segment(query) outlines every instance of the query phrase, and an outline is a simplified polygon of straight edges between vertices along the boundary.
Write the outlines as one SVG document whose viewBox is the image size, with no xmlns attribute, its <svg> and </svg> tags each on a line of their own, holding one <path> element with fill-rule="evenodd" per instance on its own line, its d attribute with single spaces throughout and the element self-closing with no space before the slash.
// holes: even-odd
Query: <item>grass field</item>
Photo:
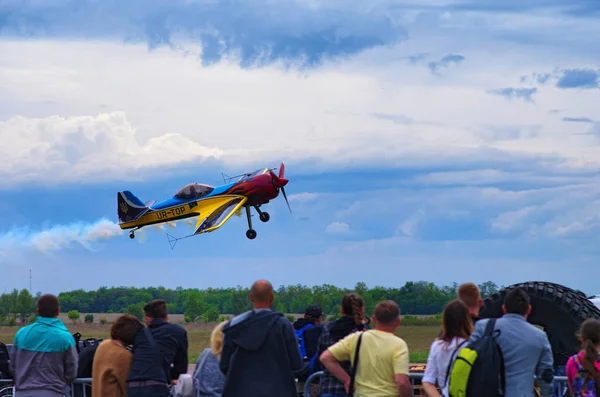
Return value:
<svg viewBox="0 0 600 397">
<path fill-rule="evenodd" d="M 411 325 L 401 325 L 396 334 L 404 339 L 409 346 L 411 363 L 426 363 L 429 348 L 431 343 L 435 338 L 440 330 L 440 326 L 429 323 L 422 325 L 413 325 L 410 321 Z M 217 323 L 194 323 L 192 324 L 181 324 L 188 332 L 189 350 L 189 356 L 190 364 L 194 363 L 201 352 L 210 345 L 210 332 Z M 82 323 L 74 324 L 69 320 L 61 316 L 61 317 L 71 333 L 80 332 L 83 338 L 110 338 L 109 334 L 110 324 L 84 324 Z M 12 343 L 15 334 L 19 327 L 0 327 L 0 341 L 6 344 Z M 108 314 L 104 315 L 94 316 L 96 320 L 103 317 L 110 321 L 119 314 Z M 173 316 L 169 319 L 174 323 L 177 323 L 179 319 Z"/>
</svg>

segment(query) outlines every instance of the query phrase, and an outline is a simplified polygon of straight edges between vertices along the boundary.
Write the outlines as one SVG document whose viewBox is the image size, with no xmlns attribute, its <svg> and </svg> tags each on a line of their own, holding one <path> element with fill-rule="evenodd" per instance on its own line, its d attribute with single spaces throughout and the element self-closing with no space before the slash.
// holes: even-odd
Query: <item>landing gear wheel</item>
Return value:
<svg viewBox="0 0 600 397">
<path fill-rule="evenodd" d="M 135 234 L 132 230 L 129 234 L 130 239 L 134 239 L 135 238 Z"/>
<path fill-rule="evenodd" d="M 246 232 L 246 236 L 247 238 L 252 240 L 252 239 L 256 238 L 257 234 L 256 230 L 250 229 Z"/>
<path fill-rule="evenodd" d="M 259 216 L 260 220 L 263 222 L 268 222 L 270 218 L 270 216 L 268 212 L 261 212 Z"/>
<path fill-rule="evenodd" d="M 600 319 L 600 310 L 582 293 L 558 284 L 543 282 L 527 282 L 505 287 L 484 301 L 484 306 L 480 312 L 480 316 L 484 318 L 498 318 L 503 315 L 502 306 L 505 295 L 512 287 L 520 287 L 529 295 L 532 311 L 528 319 L 529 323 L 542 327 L 547 334 L 553 351 L 555 368 L 566 365 L 568 358 L 579 350 L 580 344 L 576 335 L 582 322 L 588 319 Z"/>
</svg>

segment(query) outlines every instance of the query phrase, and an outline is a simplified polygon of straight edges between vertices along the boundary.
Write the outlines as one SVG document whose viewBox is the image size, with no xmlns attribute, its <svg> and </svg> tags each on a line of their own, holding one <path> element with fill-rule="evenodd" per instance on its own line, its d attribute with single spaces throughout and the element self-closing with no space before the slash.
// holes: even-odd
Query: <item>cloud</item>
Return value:
<svg viewBox="0 0 600 397">
<path fill-rule="evenodd" d="M 349 226 L 347 223 L 341 222 L 333 222 L 326 227 L 326 233 L 335 234 L 347 233 L 349 230 Z"/>
<path fill-rule="evenodd" d="M 520 82 L 523 84 L 537 84 L 544 85 L 549 82 L 549 81 L 553 76 L 552 74 L 548 73 L 533 73 L 529 76 L 522 76 Z"/>
<path fill-rule="evenodd" d="M 5 142 L 10 141 L 11 145 L 3 145 L 0 149 L 0 175 L 10 175 L 12 180 L 29 180 L 33 177 L 51 180 L 73 181 L 89 178 L 100 180 L 127 178 L 135 178 L 136 170 L 151 167 L 171 165 L 175 162 L 197 161 L 217 159 L 222 155 L 222 151 L 215 148 L 207 148 L 178 133 L 168 133 L 149 139 L 143 145 L 136 136 L 135 130 L 122 112 L 114 112 L 95 116 L 79 116 L 67 118 L 56 116 L 39 119 L 34 119 L 17 116 L 0 123 L 0 138 Z"/>
<path fill-rule="evenodd" d="M 400 114 L 390 114 L 372 113 L 372 116 L 379 119 L 384 120 L 392 121 L 393 123 L 400 124 L 406 124 L 404 125 L 412 124 L 416 121 L 411 118 Z"/>
<path fill-rule="evenodd" d="M 593 123 L 595 122 L 591 119 L 586 117 L 564 117 L 563 116 L 562 121 L 568 122 L 585 123 Z"/>
<path fill-rule="evenodd" d="M 321 63 L 323 59 L 349 56 L 370 48 L 393 44 L 406 39 L 407 34 L 394 18 L 388 7 L 372 5 L 355 1 L 350 5 L 340 6 L 331 3 L 287 1 L 273 3 L 264 1 L 243 2 L 227 1 L 196 1 L 176 0 L 165 2 L 154 0 L 131 0 L 126 3 L 116 0 L 41 2 L 32 0 L 10 1 L 0 11 L 0 30 L 5 36 L 34 37 L 105 39 L 134 43 L 145 41 L 150 51 L 164 46 L 174 49 L 181 49 L 186 53 L 192 52 L 191 41 L 201 45 L 200 59 L 204 65 L 211 65 L 228 58 L 236 58 L 243 67 L 259 66 L 279 61 L 289 64 L 311 66 Z"/>
<path fill-rule="evenodd" d="M 457 54 L 448 54 L 442 58 L 438 61 L 433 61 L 428 64 L 429 68 L 432 73 L 436 74 L 440 69 L 448 67 L 453 64 L 458 64 L 464 61 L 465 57 L 461 55 Z"/>
<path fill-rule="evenodd" d="M 538 88 L 532 87 L 534 88 L 506 88 L 489 90 L 488 93 L 495 95 L 503 96 L 509 99 L 523 99 L 523 101 L 533 103 L 533 95 L 538 92 Z"/>
<path fill-rule="evenodd" d="M 411 64 L 416 64 L 426 59 L 429 54 L 430 53 L 418 53 L 407 57 L 407 58 Z"/>
<path fill-rule="evenodd" d="M 563 89 L 578 88 L 592 89 L 593 88 L 599 88 L 600 75 L 598 71 L 591 69 L 585 69 L 570 69 L 564 70 L 556 85 L 556 87 Z"/>
<path fill-rule="evenodd" d="M 290 202 L 294 201 L 298 201 L 303 203 L 306 202 L 310 202 L 315 200 L 319 198 L 320 194 L 318 193 L 302 192 L 304 193 L 300 193 L 294 194 L 289 196 L 288 199 Z"/>
</svg>

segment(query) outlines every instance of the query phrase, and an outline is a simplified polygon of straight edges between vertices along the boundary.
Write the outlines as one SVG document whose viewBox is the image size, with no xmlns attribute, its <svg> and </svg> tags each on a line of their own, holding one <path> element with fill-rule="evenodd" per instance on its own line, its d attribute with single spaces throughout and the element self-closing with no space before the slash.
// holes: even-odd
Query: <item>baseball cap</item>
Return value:
<svg viewBox="0 0 600 397">
<path fill-rule="evenodd" d="M 305 311 L 305 315 L 309 316 L 313 318 L 317 318 L 321 316 L 322 316 L 322 310 L 320 306 L 316 305 L 309 305 Z"/>
</svg>

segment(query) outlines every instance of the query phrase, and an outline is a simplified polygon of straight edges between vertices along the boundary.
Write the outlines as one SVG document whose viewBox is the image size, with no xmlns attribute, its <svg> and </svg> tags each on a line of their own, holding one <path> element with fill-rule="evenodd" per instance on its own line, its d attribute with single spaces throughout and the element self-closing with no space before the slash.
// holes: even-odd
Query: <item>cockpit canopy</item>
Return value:
<svg viewBox="0 0 600 397">
<path fill-rule="evenodd" d="M 196 183 L 192 183 L 185 186 L 177 192 L 174 196 L 175 198 L 184 199 L 193 199 L 201 197 L 213 191 L 214 187 L 209 185 Z"/>
</svg>

